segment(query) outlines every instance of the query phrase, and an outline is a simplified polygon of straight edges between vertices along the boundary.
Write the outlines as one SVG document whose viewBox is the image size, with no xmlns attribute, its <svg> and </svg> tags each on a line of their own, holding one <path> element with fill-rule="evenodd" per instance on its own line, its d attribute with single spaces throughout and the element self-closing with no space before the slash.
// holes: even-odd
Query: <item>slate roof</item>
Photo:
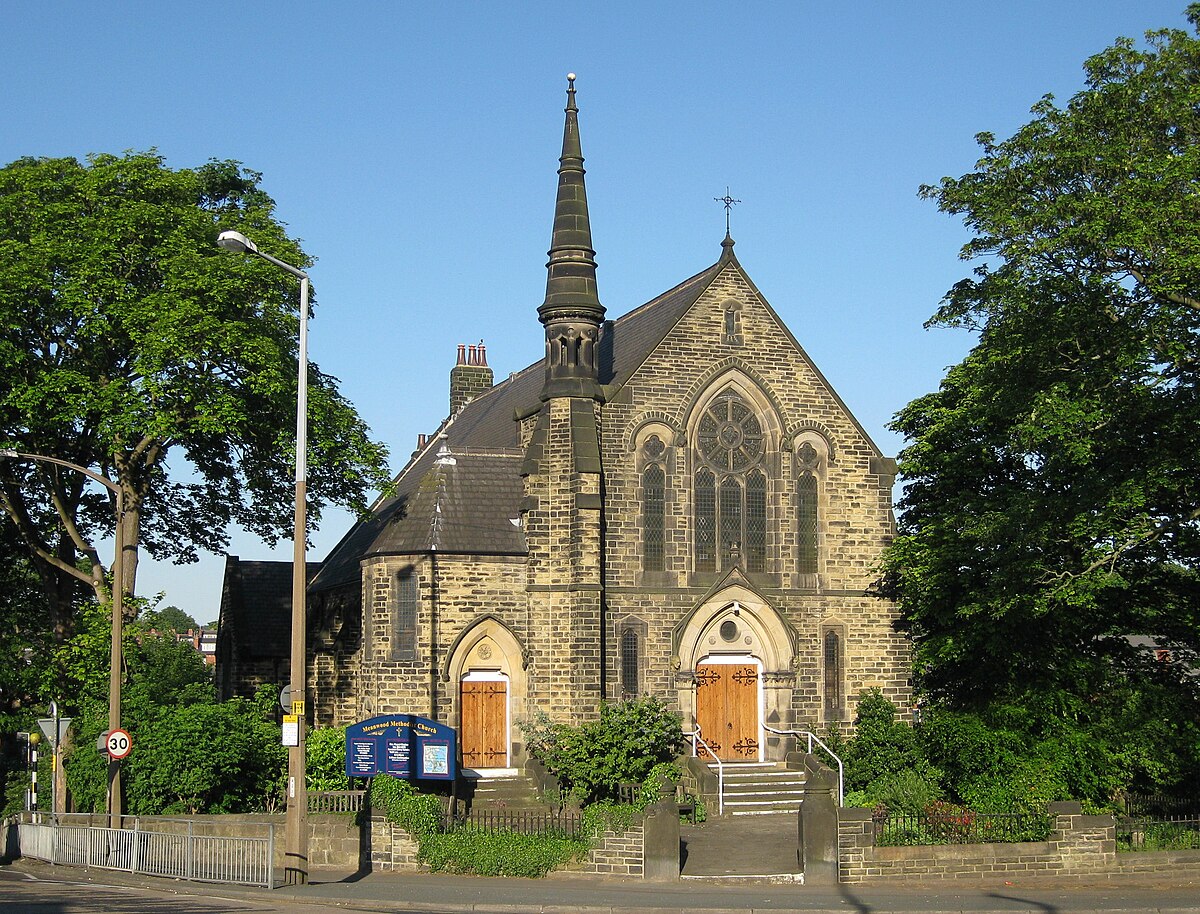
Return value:
<svg viewBox="0 0 1200 914">
<path fill-rule="evenodd" d="M 523 556 L 527 550 L 523 534 L 516 522 L 523 491 L 520 473 L 524 452 L 519 448 L 517 415 L 529 415 L 541 407 L 540 395 L 544 380 L 544 364 L 539 361 L 482 393 L 447 421 L 395 479 L 394 494 L 374 505 L 370 518 L 355 525 L 331 552 L 310 588 L 322 590 L 359 581 L 361 560 L 370 555 L 442 552 Z M 623 385 L 695 302 L 728 261 L 722 260 L 631 312 L 602 326 L 598 343 L 600 384 L 613 391 Z"/>
<path fill-rule="evenodd" d="M 222 595 L 219 625 L 235 635 L 240 659 L 290 657 L 290 650 L 292 602 L 291 597 L 292 561 L 242 561 L 236 556 L 227 556 Z M 307 565 L 308 582 L 312 582 L 322 564 L 310 561 Z"/>
</svg>

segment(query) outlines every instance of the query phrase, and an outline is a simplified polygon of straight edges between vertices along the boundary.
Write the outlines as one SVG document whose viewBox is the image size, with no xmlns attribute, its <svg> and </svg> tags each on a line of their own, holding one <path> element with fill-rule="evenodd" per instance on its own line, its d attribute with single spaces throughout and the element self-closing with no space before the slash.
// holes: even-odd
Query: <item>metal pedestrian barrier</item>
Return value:
<svg viewBox="0 0 1200 914">
<path fill-rule="evenodd" d="M 134 873 L 200 881 L 273 887 L 274 881 L 274 825 L 265 823 L 259 827 L 266 831 L 263 837 L 196 834 L 193 820 L 157 819 L 150 821 L 135 817 L 132 829 L 116 829 L 69 823 L 65 817 L 33 814 L 27 822 L 23 817 L 18 826 L 19 845 L 22 856 L 57 864 L 113 869 Z"/>
</svg>

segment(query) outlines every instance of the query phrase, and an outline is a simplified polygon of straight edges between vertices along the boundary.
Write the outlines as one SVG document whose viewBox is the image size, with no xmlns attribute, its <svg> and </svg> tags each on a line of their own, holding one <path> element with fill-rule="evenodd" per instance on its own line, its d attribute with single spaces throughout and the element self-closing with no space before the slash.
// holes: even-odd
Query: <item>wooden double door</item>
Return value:
<svg viewBox="0 0 1200 914">
<path fill-rule="evenodd" d="M 461 717 L 460 740 L 464 768 L 502 768 L 508 765 L 507 684 L 504 680 L 462 680 L 461 685 Z"/>
<path fill-rule="evenodd" d="M 696 669 L 696 718 L 704 741 L 723 761 L 757 761 L 759 757 L 759 669 L 753 663 L 700 663 Z"/>
</svg>

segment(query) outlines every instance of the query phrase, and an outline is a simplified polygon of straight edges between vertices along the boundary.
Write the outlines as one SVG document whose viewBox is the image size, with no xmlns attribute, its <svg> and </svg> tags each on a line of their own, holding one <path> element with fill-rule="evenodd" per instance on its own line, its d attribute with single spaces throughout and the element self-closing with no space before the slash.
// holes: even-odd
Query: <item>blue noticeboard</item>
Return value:
<svg viewBox="0 0 1200 914">
<path fill-rule="evenodd" d="M 457 734 L 452 728 L 425 718 L 406 714 L 377 716 L 346 727 L 346 774 L 350 777 L 371 777 L 382 772 L 403 779 L 432 779 L 453 780 L 457 773 Z"/>
</svg>

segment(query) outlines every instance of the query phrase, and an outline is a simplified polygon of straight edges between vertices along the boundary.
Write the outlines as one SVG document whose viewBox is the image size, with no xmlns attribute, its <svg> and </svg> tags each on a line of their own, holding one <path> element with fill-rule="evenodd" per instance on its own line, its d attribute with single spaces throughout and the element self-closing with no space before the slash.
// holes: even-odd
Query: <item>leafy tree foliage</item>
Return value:
<svg viewBox="0 0 1200 914">
<path fill-rule="evenodd" d="M 198 168 L 171 170 L 155 152 L 73 159 L 22 159 L 0 169 L 0 371 L 0 446 L 69 460 L 107 476 L 124 494 L 125 591 L 134 592 L 139 548 L 159 559 L 193 562 L 199 549 L 222 552 L 233 521 L 271 542 L 290 529 L 297 363 L 298 287 L 293 277 L 257 258 L 229 256 L 214 247 L 218 231 L 237 228 L 251 235 L 263 250 L 304 268 L 311 260 L 274 217 L 274 202 L 259 186 L 260 176 L 233 162 L 212 161 Z M 0 460 L 0 503 L 19 528 L 54 606 L 53 626 L 61 640 L 70 634 L 75 582 L 84 584 L 104 603 L 111 587 L 96 542 L 113 533 L 115 499 L 109 491 L 97 493 L 79 473 L 40 462 Z M 385 485 L 384 448 L 369 439 L 365 426 L 330 376 L 309 365 L 310 518 L 317 523 L 321 506 L 330 502 L 363 508 L 367 490 Z"/>
<path fill-rule="evenodd" d="M 886 555 L 883 591 L 897 599 L 915 644 L 919 687 L 945 707 L 991 714 L 998 708 L 1035 708 L 1043 717 L 1068 722 L 1073 733 L 1099 731 L 1101 722 L 1131 727 L 1119 738 L 1154 748 L 1193 767 L 1200 754 L 1200 679 L 1200 446 L 1200 39 L 1179 29 L 1148 33 L 1143 47 L 1124 39 L 1085 62 L 1086 88 L 1061 107 L 1049 96 L 1033 107 L 1033 120 L 1004 142 L 981 134 L 982 157 L 973 173 L 921 189 L 942 211 L 962 217 L 974 234 L 962 256 L 985 262 L 950 291 L 930 324 L 977 330 L 978 344 L 935 391 L 900 411 L 893 425 L 909 439 L 899 464 L 905 483 L 897 538 Z M 1129 641 L 1130 635 L 1148 635 L 1170 652 L 1167 659 Z M 1147 760 L 1130 759 L 1129 777 L 1150 776 Z M 1165 720 L 1179 722 L 1173 733 L 1149 732 Z M 1200 5 L 1191 6 L 1187 18 L 1200 28 Z M 1139 722 L 1130 707 L 1153 713 Z"/>
<path fill-rule="evenodd" d="M 583 802 L 616 797 L 620 783 L 643 783 L 657 765 L 671 762 L 682 752 L 684 745 L 680 718 L 656 697 L 649 696 L 602 706 L 597 720 L 574 726 L 537 719 L 524 725 L 529 750 L 562 784 Z"/>
<path fill-rule="evenodd" d="M 173 632 L 181 634 L 197 630 L 201 627 L 192 617 L 176 606 L 170 605 L 153 611 L 152 617 L 148 616 L 147 621 L 153 627 L 162 632 Z"/>
<path fill-rule="evenodd" d="M 233 699 L 227 702 L 184 705 L 147 722 L 139 734 L 141 752 L 131 753 L 127 792 L 131 814 L 172 814 L 206 812 L 250 812 L 271 809 L 283 796 L 287 751 L 281 744 L 280 727 L 265 717 L 262 708 L 247 699 Z"/>
<path fill-rule="evenodd" d="M 342 791 L 351 789 L 350 781 L 346 774 L 345 755 L 345 727 L 320 727 L 312 730 L 305 736 L 306 778 L 307 789 L 315 791 Z"/>
</svg>

